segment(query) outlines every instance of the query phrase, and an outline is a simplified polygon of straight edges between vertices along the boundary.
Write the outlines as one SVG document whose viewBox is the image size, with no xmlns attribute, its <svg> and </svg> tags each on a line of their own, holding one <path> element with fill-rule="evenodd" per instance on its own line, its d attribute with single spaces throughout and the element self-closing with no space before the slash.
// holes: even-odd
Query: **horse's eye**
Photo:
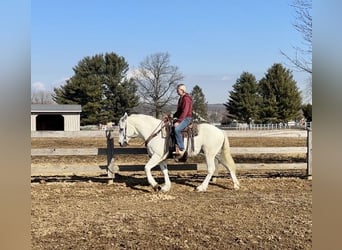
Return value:
<svg viewBox="0 0 342 250">
<path fill-rule="evenodd" d="M 123 131 L 123 128 L 119 128 L 119 131 Z"/>
</svg>

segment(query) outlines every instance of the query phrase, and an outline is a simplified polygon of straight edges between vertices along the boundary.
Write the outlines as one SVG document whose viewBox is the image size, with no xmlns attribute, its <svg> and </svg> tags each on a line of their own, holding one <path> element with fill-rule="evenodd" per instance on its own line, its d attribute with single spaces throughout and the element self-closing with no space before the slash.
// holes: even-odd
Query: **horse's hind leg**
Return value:
<svg viewBox="0 0 342 250">
<path fill-rule="evenodd" d="M 217 158 L 215 156 L 215 170 L 211 179 L 212 184 L 213 183 L 216 183 L 218 175 L 219 175 L 219 162 Z"/>
<path fill-rule="evenodd" d="M 208 173 L 201 185 L 196 188 L 196 191 L 203 192 L 201 191 L 206 191 L 208 187 L 208 185 L 215 171 L 215 160 L 214 156 L 210 156 L 206 155 L 206 161 Z"/>
<path fill-rule="evenodd" d="M 225 168 L 229 168 L 226 170 L 229 170 L 230 174 L 234 184 L 234 189 L 237 190 L 240 188 L 240 184 L 236 176 L 236 165 L 231 155 L 229 154 L 230 155 L 226 155 L 225 160 L 226 161 L 225 164 L 223 164 Z"/>
</svg>

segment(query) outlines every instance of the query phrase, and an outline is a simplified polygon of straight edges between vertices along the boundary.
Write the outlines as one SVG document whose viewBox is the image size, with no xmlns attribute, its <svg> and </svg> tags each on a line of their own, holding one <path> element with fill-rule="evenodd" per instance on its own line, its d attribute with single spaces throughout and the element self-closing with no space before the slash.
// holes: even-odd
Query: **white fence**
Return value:
<svg viewBox="0 0 342 250">
<path fill-rule="evenodd" d="M 295 124 L 286 124 L 281 123 L 277 124 L 255 124 L 239 123 L 232 125 L 227 125 L 217 126 L 222 129 L 239 130 L 274 130 L 293 129 L 301 129 L 305 130 L 308 128 L 312 128 L 312 122 L 306 122 L 302 124 L 293 123 Z"/>
<path fill-rule="evenodd" d="M 90 174 L 102 174 L 107 173 L 109 178 L 114 178 L 114 173 L 121 171 L 138 171 L 143 170 L 143 164 L 137 165 L 123 165 L 115 163 L 115 155 L 120 154 L 146 154 L 146 148 L 141 147 L 137 148 L 114 148 L 114 137 L 117 137 L 118 131 L 114 129 L 105 131 L 79 131 L 79 133 L 58 133 L 45 131 L 45 133 L 33 133 L 31 137 L 92 137 L 102 135 L 107 142 L 107 148 L 35 148 L 31 149 L 31 156 L 55 156 L 72 155 L 76 156 L 93 155 L 107 155 L 107 166 L 86 166 L 82 167 L 68 166 L 31 166 L 31 176 L 57 175 Z M 307 153 L 307 161 L 302 163 L 278 163 L 274 164 L 258 163 L 239 163 L 236 164 L 238 169 L 306 169 L 309 177 L 312 175 L 312 129 L 307 131 L 303 130 L 287 132 L 281 131 L 260 131 L 256 133 L 252 131 L 225 131 L 228 137 L 239 136 L 262 136 L 277 137 L 281 136 L 294 137 L 307 137 L 307 146 L 305 147 L 241 147 L 231 147 L 232 154 L 263 154 L 274 153 L 278 154 Z M 201 163 L 195 164 L 177 163 L 179 164 L 169 164 L 169 170 L 201 170 L 205 169 L 205 164 Z"/>
</svg>

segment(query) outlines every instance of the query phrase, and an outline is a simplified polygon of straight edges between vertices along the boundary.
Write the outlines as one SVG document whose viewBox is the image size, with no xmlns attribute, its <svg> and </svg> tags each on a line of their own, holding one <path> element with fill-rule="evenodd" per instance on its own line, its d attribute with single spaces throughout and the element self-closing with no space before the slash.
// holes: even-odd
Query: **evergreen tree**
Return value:
<svg viewBox="0 0 342 250">
<path fill-rule="evenodd" d="M 272 84 L 264 79 L 259 80 L 259 91 L 261 98 L 260 108 L 259 113 L 259 119 L 260 119 L 262 123 L 277 123 L 278 121 L 278 115 L 277 102 L 276 98 Z"/>
<path fill-rule="evenodd" d="M 303 114 L 307 122 L 311 122 L 312 120 L 312 104 L 306 104 L 302 106 L 302 108 Z"/>
<path fill-rule="evenodd" d="M 234 117 L 238 120 L 244 122 L 249 123 L 253 120 L 258 120 L 258 106 L 259 102 L 258 91 L 258 87 L 256 79 L 254 75 L 247 72 L 243 72 L 237 80 L 233 86 L 233 90 L 229 92 L 229 96 L 228 101 L 224 104 L 229 115 L 229 118 Z"/>
<path fill-rule="evenodd" d="M 208 115 L 207 104 L 206 99 L 203 93 L 201 88 L 197 85 L 195 85 L 190 94 L 192 98 L 193 102 L 193 116 L 195 119 L 202 120 L 206 120 L 208 119 Z"/>
<path fill-rule="evenodd" d="M 103 110 L 107 113 L 108 117 L 107 119 L 110 121 L 118 122 L 119 118 L 126 112 L 130 113 L 129 112 L 132 108 L 138 106 L 139 98 L 137 94 L 137 87 L 133 79 L 128 79 L 126 76 L 129 68 L 123 57 L 119 57 L 115 54 L 106 54 L 104 58 L 106 66 L 105 83 L 103 86 L 103 92 L 104 96 L 103 101 Z"/>
<path fill-rule="evenodd" d="M 61 104 L 78 104 L 82 106 L 81 119 L 81 125 L 104 123 L 111 121 L 117 122 L 124 112 L 138 105 L 139 98 L 136 94 L 137 88 L 133 81 L 126 78 L 128 69 L 128 65 L 123 57 L 120 57 L 114 53 L 107 53 L 103 56 L 102 54 L 84 58 L 73 68 L 74 74 L 70 79 L 66 81 L 66 84 L 58 88 L 54 88 L 54 93 L 53 98 L 56 103 Z"/>
<path fill-rule="evenodd" d="M 264 77 L 259 82 L 259 93 L 262 99 L 260 116 L 263 122 L 287 122 L 291 120 L 294 120 L 298 117 L 301 106 L 301 97 L 300 92 L 293 77 L 291 72 L 280 64 L 276 63 L 268 70 Z"/>
</svg>

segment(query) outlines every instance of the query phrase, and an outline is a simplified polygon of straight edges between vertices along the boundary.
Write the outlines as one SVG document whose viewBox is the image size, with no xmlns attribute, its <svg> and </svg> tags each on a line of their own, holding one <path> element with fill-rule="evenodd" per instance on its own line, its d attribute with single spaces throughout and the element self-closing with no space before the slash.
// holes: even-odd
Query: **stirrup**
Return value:
<svg viewBox="0 0 342 250">
<path fill-rule="evenodd" d="M 176 162 L 186 162 L 188 157 L 188 153 L 185 149 L 183 154 L 178 156 L 174 158 Z"/>
<path fill-rule="evenodd" d="M 176 156 L 182 157 L 184 154 L 186 150 L 184 149 L 182 152 L 179 148 L 177 144 L 175 147 L 175 151 L 172 153 L 175 157 Z"/>
<path fill-rule="evenodd" d="M 181 158 L 185 153 L 187 151 L 185 149 L 182 151 L 178 150 L 178 153 L 177 151 L 173 152 L 173 156 L 174 155 Z"/>
</svg>

